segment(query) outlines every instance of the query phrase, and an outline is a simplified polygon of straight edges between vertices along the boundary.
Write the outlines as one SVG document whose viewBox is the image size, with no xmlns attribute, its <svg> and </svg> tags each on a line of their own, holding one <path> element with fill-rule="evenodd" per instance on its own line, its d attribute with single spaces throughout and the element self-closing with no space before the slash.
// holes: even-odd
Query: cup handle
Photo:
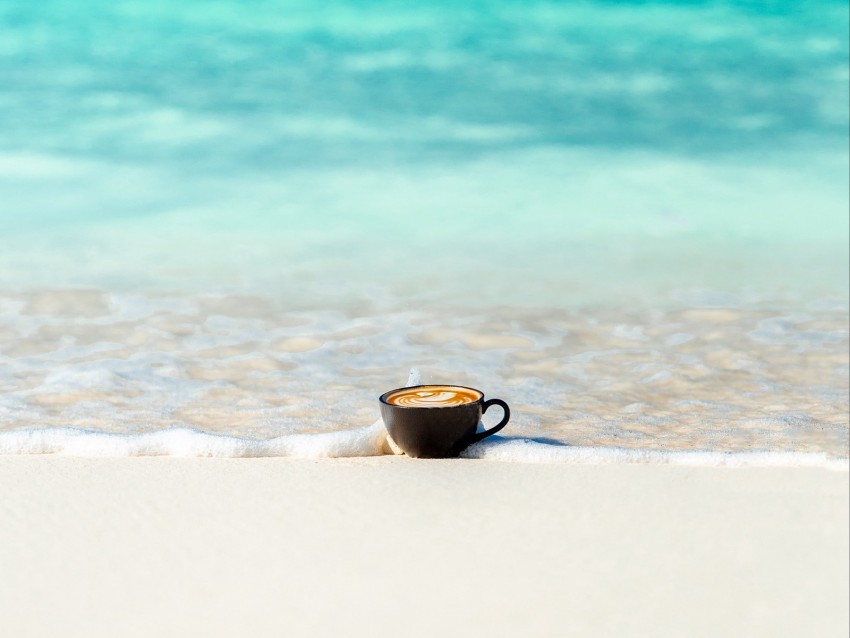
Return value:
<svg viewBox="0 0 850 638">
<path fill-rule="evenodd" d="M 510 418 L 510 410 L 508 405 L 501 399 L 492 399 L 485 401 L 482 405 L 482 415 L 493 405 L 497 405 L 503 408 L 504 414 L 503 418 L 498 424 L 491 428 L 482 432 L 475 433 L 471 439 L 470 444 L 478 442 L 489 436 L 498 432 L 507 424 Z"/>
</svg>

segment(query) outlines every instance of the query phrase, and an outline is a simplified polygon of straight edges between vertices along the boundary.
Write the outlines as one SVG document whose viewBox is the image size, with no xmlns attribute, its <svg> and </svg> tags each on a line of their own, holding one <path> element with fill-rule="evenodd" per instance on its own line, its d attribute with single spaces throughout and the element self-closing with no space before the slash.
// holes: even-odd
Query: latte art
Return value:
<svg viewBox="0 0 850 638">
<path fill-rule="evenodd" d="M 473 390 L 455 386 L 421 386 L 399 391 L 389 396 L 386 400 L 388 404 L 406 407 L 447 407 L 476 402 L 481 398 L 481 394 Z"/>
</svg>

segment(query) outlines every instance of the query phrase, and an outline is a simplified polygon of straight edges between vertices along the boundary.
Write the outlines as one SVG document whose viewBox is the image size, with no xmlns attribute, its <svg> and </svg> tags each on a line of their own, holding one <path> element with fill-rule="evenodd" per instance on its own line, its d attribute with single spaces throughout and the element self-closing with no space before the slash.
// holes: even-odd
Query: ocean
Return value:
<svg viewBox="0 0 850 638">
<path fill-rule="evenodd" d="M 412 379 L 473 386 L 512 405 L 513 419 L 499 435 L 467 451 L 468 456 L 513 459 L 704 459 L 706 463 L 847 463 L 850 425 L 848 158 L 848 8 L 846 2 L 430 2 L 279 2 L 10 1 L 0 5 L 0 453 L 347 456 L 380 453 L 377 396 Z"/>
</svg>

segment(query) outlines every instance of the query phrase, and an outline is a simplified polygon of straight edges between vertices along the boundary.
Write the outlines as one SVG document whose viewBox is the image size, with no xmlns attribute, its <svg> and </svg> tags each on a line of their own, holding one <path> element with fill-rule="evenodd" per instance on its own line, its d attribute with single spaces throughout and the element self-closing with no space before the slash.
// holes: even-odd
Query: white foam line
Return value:
<svg viewBox="0 0 850 638">
<path fill-rule="evenodd" d="M 661 464 L 722 467 L 814 467 L 842 471 L 850 471 L 850 460 L 830 457 L 824 453 L 756 451 L 751 452 L 687 451 L 667 451 L 610 447 L 601 447 L 554 445 L 523 439 L 494 437 L 465 449 L 461 454 L 462 458 L 531 463 L 599 464 Z"/>
<path fill-rule="evenodd" d="M 84 457 L 158 456 L 235 458 L 246 457 L 272 457 L 327 458 L 377 456 L 387 453 L 386 434 L 382 421 L 378 420 L 370 426 L 351 430 L 316 434 L 296 434 L 265 440 L 211 434 L 184 428 L 177 428 L 142 434 L 115 434 L 72 428 L 28 429 L 0 433 L 0 455 L 55 454 Z M 824 454 L 799 452 L 734 452 L 641 450 L 615 447 L 588 447 L 545 444 L 526 439 L 495 438 L 471 446 L 460 455 L 464 458 L 526 463 L 602 464 L 621 464 L 632 463 L 727 467 L 815 467 L 841 471 L 849 471 L 848 460 L 831 458 Z"/>
<path fill-rule="evenodd" d="M 160 456 L 203 457 L 283 457 L 320 458 L 368 456 L 382 455 L 386 434 L 382 421 L 378 420 L 371 426 L 345 431 L 311 434 L 294 434 L 263 440 L 212 434 L 185 428 L 176 428 L 141 434 L 114 434 L 74 428 L 31 429 L 0 432 L 0 454 L 57 454 L 88 457 L 105 456 Z"/>
</svg>

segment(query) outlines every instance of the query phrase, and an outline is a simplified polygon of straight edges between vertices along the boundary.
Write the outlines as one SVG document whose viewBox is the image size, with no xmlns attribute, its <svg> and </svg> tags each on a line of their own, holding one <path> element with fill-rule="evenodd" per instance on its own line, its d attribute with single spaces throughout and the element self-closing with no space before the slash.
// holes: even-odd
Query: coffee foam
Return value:
<svg viewBox="0 0 850 638">
<path fill-rule="evenodd" d="M 481 393 L 466 387 L 433 385 L 400 390 L 390 395 L 386 400 L 387 404 L 405 407 L 448 407 L 476 402 L 482 397 Z"/>
</svg>

